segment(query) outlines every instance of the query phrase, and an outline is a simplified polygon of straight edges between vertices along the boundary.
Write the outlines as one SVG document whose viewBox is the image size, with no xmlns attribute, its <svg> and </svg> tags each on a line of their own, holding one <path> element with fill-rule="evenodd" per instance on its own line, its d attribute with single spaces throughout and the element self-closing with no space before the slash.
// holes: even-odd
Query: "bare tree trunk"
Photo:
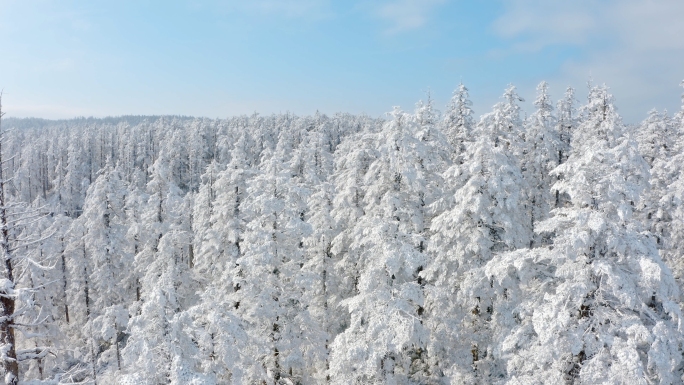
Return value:
<svg viewBox="0 0 684 385">
<path fill-rule="evenodd" d="M 85 244 L 83 244 L 84 268 L 84 288 L 86 311 L 86 322 L 88 322 L 90 331 L 90 341 L 91 359 L 92 373 L 93 377 L 94 385 L 97 385 L 96 362 L 95 342 L 93 336 L 90 307 L 89 285 L 88 278 L 88 273 L 86 261 L 86 251 Z"/>
<path fill-rule="evenodd" d="M 14 288 L 14 279 L 10 245 L 9 240 L 9 234 L 5 196 L 5 182 L 3 173 L 2 144 L 3 139 L 2 135 L 3 133 L 0 125 L 0 226 L 1 230 L 0 245 L 0 250 L 4 264 L 4 278 L 6 281 L 0 288 L 0 344 L 4 345 L 6 352 L 1 364 L 5 374 L 5 383 L 8 385 L 17 385 L 19 380 L 19 373 L 16 351 L 16 344 L 13 326 L 15 306 L 15 298 L 11 292 Z M 0 95 L 0 124 L 2 116 L 1 93 Z"/>
<path fill-rule="evenodd" d="M 121 359 L 119 343 L 120 332 L 118 331 L 116 323 L 114 325 L 116 331 L 115 338 L 115 342 L 114 340 L 116 351 L 116 356 L 117 360 L 118 370 L 121 371 Z"/>
<path fill-rule="evenodd" d="M 67 277 L 65 257 L 64 250 L 63 242 L 63 238 L 60 240 L 62 243 L 61 261 L 62 265 L 63 285 L 64 297 L 64 301 L 65 319 L 67 324 L 71 323 L 70 322 L 69 311 L 68 307 L 67 284 Z"/>
<path fill-rule="evenodd" d="M 44 371 L 42 359 L 39 355 L 39 358 L 37 358 L 38 367 L 39 375 L 39 379 L 42 381 L 44 378 Z M 38 345 L 37 342 L 35 342 L 36 352 L 41 352 L 41 350 Z"/>
</svg>

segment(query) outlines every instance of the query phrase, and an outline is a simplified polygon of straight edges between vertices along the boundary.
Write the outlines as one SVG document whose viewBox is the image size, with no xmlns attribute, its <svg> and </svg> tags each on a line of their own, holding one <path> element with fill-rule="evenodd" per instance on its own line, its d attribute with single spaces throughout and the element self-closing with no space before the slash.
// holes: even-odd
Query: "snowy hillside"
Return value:
<svg viewBox="0 0 684 385">
<path fill-rule="evenodd" d="M 640 125 L 625 126 L 606 87 L 592 87 L 583 103 L 570 88 L 555 102 L 543 82 L 534 101 L 535 113 L 523 118 L 520 107 L 523 100 L 511 86 L 489 113 L 474 117 L 467 89 L 461 85 L 442 114 L 430 100 L 418 103 L 413 114 L 396 108 L 383 120 L 345 114 L 331 116 L 255 115 L 216 120 L 181 117 L 130 117 L 55 121 L 3 119 L 0 155 L 0 245 L 4 262 L 0 271 L 0 368 L 6 384 L 516 384 L 682 384 L 684 344 L 681 289 L 684 279 L 684 108 L 673 116 L 653 110 Z"/>
</svg>

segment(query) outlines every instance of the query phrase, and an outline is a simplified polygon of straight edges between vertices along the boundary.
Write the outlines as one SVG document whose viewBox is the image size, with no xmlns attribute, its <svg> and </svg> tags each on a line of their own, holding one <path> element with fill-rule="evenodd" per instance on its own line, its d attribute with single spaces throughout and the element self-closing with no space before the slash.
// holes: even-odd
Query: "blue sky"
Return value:
<svg viewBox="0 0 684 385">
<path fill-rule="evenodd" d="M 290 111 L 298 114 L 348 112 L 380 116 L 397 104 L 408 110 L 429 91 L 441 109 L 460 81 L 469 87 L 477 115 L 488 112 L 509 83 L 517 85 L 529 112 L 537 82 L 548 80 L 553 97 L 560 97 L 568 85 L 576 87 L 579 101 L 584 101 L 587 79 L 607 84 L 615 95 L 619 110 L 628 122 L 640 121 L 651 108 L 678 110 L 681 104 L 679 83 L 684 77 L 684 0 L 503 0 L 499 1 L 401 0 L 338 1 L 324 0 L 179 1 L 84 1 L 0 0 L 0 87 L 4 87 L 4 109 L 9 116 L 56 118 L 134 114 L 176 114 L 219 117 L 256 112 L 264 114 Z"/>
</svg>

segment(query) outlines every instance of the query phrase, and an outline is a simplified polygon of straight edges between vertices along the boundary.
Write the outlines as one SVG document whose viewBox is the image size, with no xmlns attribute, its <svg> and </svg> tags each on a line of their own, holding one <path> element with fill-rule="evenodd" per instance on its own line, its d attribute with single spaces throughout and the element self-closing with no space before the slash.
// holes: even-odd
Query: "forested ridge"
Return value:
<svg viewBox="0 0 684 385">
<path fill-rule="evenodd" d="M 571 87 L 552 100 L 546 83 L 539 84 L 531 115 L 521 113 L 522 99 L 511 85 L 491 111 L 476 118 L 465 86 L 458 87 L 442 113 L 429 97 L 408 113 L 396 108 L 383 119 L 348 114 L 301 116 L 288 114 L 211 119 L 161 116 L 50 120 L 4 118 L 0 130 L 0 251 L 0 362 L 6 384 L 537 384 L 682 384 L 684 372 L 684 339 L 681 309 L 684 262 L 684 107 L 673 115 L 652 110 L 641 124 L 624 125 L 606 86 L 591 86 L 580 103 Z"/>
</svg>

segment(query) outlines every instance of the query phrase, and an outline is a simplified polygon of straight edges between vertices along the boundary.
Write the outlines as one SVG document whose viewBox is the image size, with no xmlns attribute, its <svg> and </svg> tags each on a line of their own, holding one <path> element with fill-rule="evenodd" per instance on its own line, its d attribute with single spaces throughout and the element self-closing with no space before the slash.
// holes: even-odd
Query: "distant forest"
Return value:
<svg viewBox="0 0 684 385">
<path fill-rule="evenodd" d="M 538 86 L 532 115 L 521 117 L 521 98 L 511 85 L 490 112 L 475 118 L 466 86 L 459 86 L 442 114 L 429 98 L 407 113 L 396 107 L 384 120 L 348 114 L 301 116 L 288 114 L 211 119 L 165 116 L 59 120 L 3 118 L 0 128 L 0 367 L 5 384 L 195 384 L 512 384 L 683 384 L 684 367 L 682 303 L 684 238 L 684 107 L 673 116 L 653 109 L 639 125 L 624 125 L 607 87 L 592 85 L 581 103 L 571 87 L 553 100 L 545 82 Z"/>
</svg>

